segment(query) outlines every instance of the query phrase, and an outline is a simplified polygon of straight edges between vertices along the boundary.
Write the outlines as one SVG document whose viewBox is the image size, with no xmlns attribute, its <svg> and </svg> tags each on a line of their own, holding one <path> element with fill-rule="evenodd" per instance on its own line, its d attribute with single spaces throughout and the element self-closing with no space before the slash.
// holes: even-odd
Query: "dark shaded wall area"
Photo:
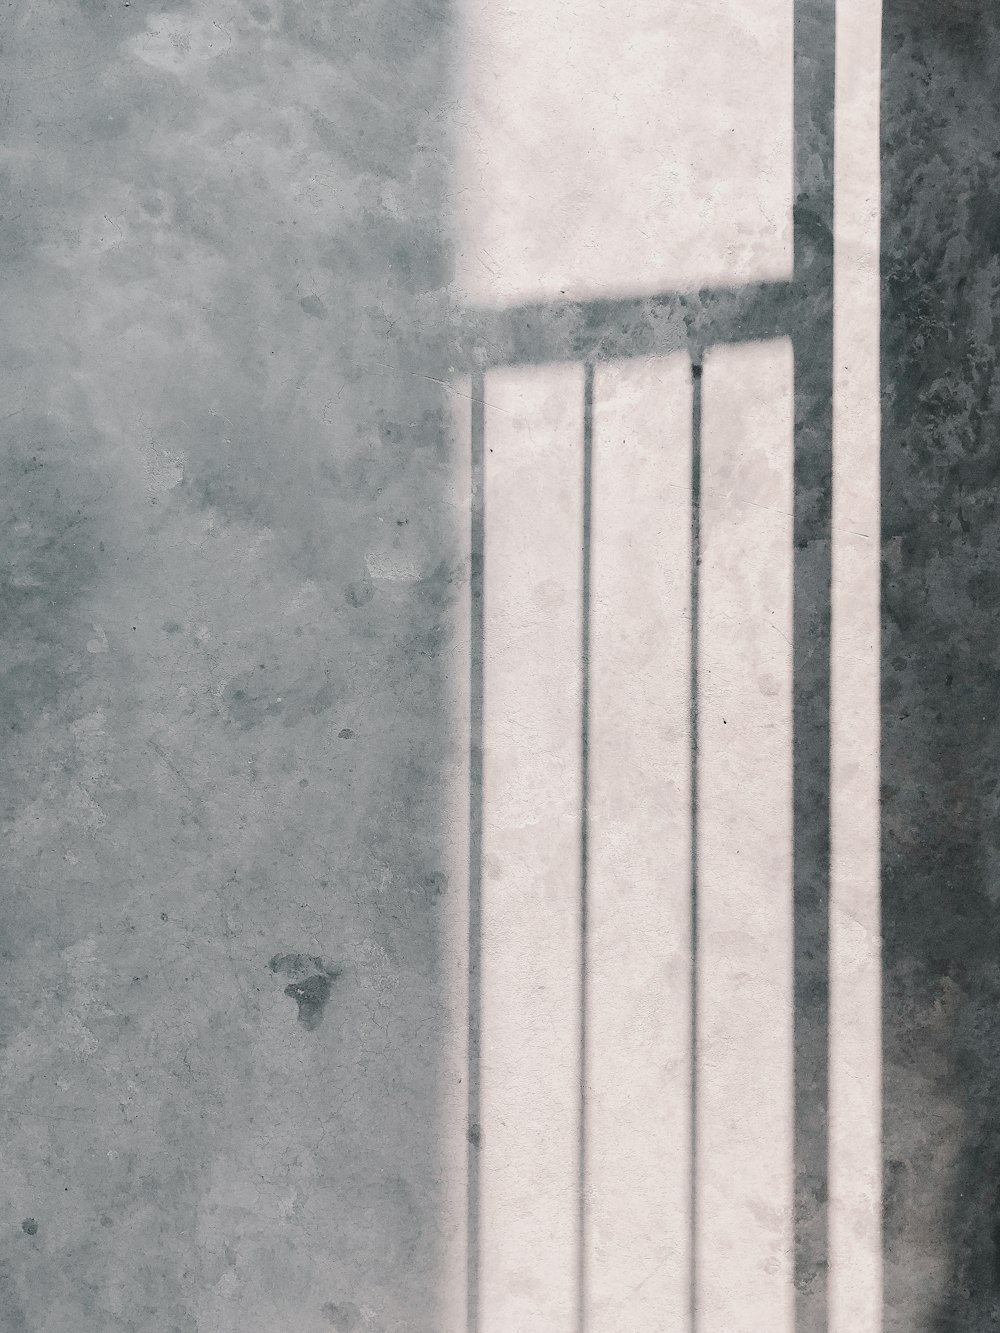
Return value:
<svg viewBox="0 0 1000 1333">
<path fill-rule="evenodd" d="M 258 0 L 158 7 L 141 0 L 25 0 L 0 16 L 0 790 L 4 855 L 0 900 L 0 1327 L 7 1333 L 272 1333 L 276 1329 L 433 1333 L 440 1327 L 442 924 L 451 893 L 443 837 L 445 775 L 456 757 L 445 688 L 457 580 L 451 444 L 441 386 L 449 260 L 441 223 L 448 162 L 442 116 L 451 46 L 435 0 Z"/>
<path fill-rule="evenodd" d="M 986 0 L 930 4 L 915 0 L 886 0 L 884 11 L 882 132 L 883 623 L 882 662 L 886 1332 L 986 1330 L 1000 1326 L 1000 600 L 1000 12 Z"/>
</svg>

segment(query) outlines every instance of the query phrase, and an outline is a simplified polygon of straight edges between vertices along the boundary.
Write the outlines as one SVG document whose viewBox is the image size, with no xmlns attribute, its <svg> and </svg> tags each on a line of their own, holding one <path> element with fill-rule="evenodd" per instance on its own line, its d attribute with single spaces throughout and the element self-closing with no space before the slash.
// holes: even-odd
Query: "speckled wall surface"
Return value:
<svg viewBox="0 0 1000 1333">
<path fill-rule="evenodd" d="M 2 509 L 0 683 L 3 765 L 0 1327 L 7 1333 L 192 1333 L 196 1330 L 436 1330 L 440 1236 L 440 924 L 452 893 L 443 851 L 443 790 L 454 747 L 445 695 L 457 555 L 452 468 L 440 386 L 447 264 L 441 221 L 447 57 L 443 8 L 425 3 L 213 3 L 169 8 L 142 0 L 28 0 L 5 7 L 0 30 L 0 505 Z"/>
<path fill-rule="evenodd" d="M 993 5 L 972 0 L 940 6 L 909 0 L 886 0 L 883 47 L 883 649 L 883 831 L 886 1330 L 993 1330 L 1000 1320 L 1000 990 L 997 671 L 1000 637 L 998 324 L 1000 283 L 997 183 L 1000 164 L 1000 16 Z"/>
<path fill-rule="evenodd" d="M 454 791 L 467 739 L 454 712 L 468 583 L 466 500 L 443 378 L 450 364 L 455 85 L 453 16 L 433 0 L 162 4 L 136 0 L 18 0 L 0 18 L 0 699 L 3 878 L 0 888 L 0 1333 L 439 1333 L 446 1252 L 456 1224 L 443 1139 L 450 987 L 447 931 L 459 916 Z M 885 0 L 882 83 L 882 672 L 885 1333 L 993 1330 L 1000 1322 L 1000 974 L 995 689 L 1000 601 L 997 356 L 1000 18 L 987 0 Z M 799 176 L 824 192 L 831 165 L 809 149 L 810 105 L 800 101 Z M 649 307 L 634 338 L 608 307 L 609 346 L 649 352 L 660 315 Z M 824 1287 L 821 1227 L 800 1252 L 800 1301 Z M 804 73 L 829 79 L 828 50 L 808 51 L 810 4 L 798 8 Z M 576 337 L 567 311 L 529 329 L 532 349 Z M 799 198 L 799 243 L 826 244 Z"/>
</svg>

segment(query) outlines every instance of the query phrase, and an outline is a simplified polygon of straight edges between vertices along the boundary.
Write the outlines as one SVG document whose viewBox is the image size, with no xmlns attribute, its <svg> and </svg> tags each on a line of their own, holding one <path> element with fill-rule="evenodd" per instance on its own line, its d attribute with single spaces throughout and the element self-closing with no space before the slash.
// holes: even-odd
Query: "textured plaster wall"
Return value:
<svg viewBox="0 0 1000 1333">
<path fill-rule="evenodd" d="M 452 464 L 440 384 L 447 262 L 441 222 L 447 45 L 440 6 L 402 2 L 158 5 L 139 0 L 30 0 L 5 6 L 0 26 L 0 725 L 2 732 L 0 1327 L 7 1333 L 194 1333 L 435 1329 L 442 1224 L 439 1094 L 443 1005 L 440 922 L 456 889 L 447 869 L 442 802 L 454 757 L 447 690 L 457 571 Z"/>
<path fill-rule="evenodd" d="M 451 797 L 464 739 L 454 714 L 465 568 L 461 486 L 446 402 L 450 200 L 453 28 L 435 0 L 177 5 L 20 0 L 0 17 L 0 810 L 3 839 L 0 926 L 0 1329 L 18 1333 L 437 1332 L 448 1229 L 455 1225 L 444 1145 L 449 980 L 445 921 L 459 916 Z M 998 212 L 1000 21 L 986 0 L 885 0 L 882 115 L 883 575 L 882 624 L 885 1331 L 992 1329 L 1000 1318 L 1000 1136 L 996 666 L 998 651 Z"/>
</svg>

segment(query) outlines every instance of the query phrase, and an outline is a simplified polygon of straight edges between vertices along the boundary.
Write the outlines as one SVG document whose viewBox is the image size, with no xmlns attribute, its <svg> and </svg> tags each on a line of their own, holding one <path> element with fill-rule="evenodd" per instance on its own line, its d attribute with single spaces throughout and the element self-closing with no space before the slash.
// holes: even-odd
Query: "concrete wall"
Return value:
<svg viewBox="0 0 1000 1333">
<path fill-rule="evenodd" d="M 454 756 L 447 671 L 458 571 L 451 442 L 439 378 L 448 262 L 440 215 L 445 179 L 446 14 L 433 4 L 256 2 L 164 7 L 142 0 L 31 1 L 5 9 L 0 32 L 0 504 L 2 511 L 0 687 L 3 810 L 0 1328 L 31 1333 L 439 1329 L 442 923 L 455 889 L 445 860 L 443 802 Z"/>
<path fill-rule="evenodd" d="M 492 156 L 483 125 L 512 101 L 491 82 L 487 35 L 432 0 L 238 3 L 163 8 L 143 0 L 12 4 L 0 20 L 0 726 L 4 881 L 0 887 L 0 1328 L 12 1333 L 437 1333 L 457 1318 L 446 1292 L 460 1293 L 462 1202 L 455 1193 L 455 1126 L 464 1135 L 452 1029 L 462 1014 L 455 948 L 466 886 L 462 868 L 468 487 L 446 381 L 455 358 L 448 293 L 571 299 L 595 270 L 538 232 L 549 210 L 510 185 L 550 159 L 539 116 L 572 99 L 579 68 L 547 83 L 541 55 L 506 157 Z M 882 915 L 884 1064 L 885 1332 L 992 1329 L 1000 1316 L 995 665 L 1000 565 L 996 556 L 998 23 L 986 1 L 886 0 L 882 51 Z M 777 190 L 761 244 L 780 239 L 776 258 L 749 270 L 712 269 L 738 213 L 720 205 L 674 254 L 654 236 L 643 258 L 646 289 L 634 292 L 627 264 L 627 208 L 601 282 L 629 296 L 658 286 L 788 277 L 793 156 L 799 165 L 798 227 L 810 246 L 808 190 L 828 187 L 830 163 L 809 155 L 810 107 L 751 174 Z M 661 128 L 706 135 L 693 191 L 707 190 L 729 127 L 709 87 L 695 78 Z M 533 258 L 527 292 L 450 234 L 463 208 Z M 764 144 L 774 108 L 735 89 L 722 59 L 713 76 L 727 97 L 755 104 L 740 130 Z M 631 82 L 625 111 L 598 89 L 594 120 L 615 150 L 614 118 L 646 115 Z M 839 113 L 854 115 L 862 139 L 873 130 L 842 51 Z M 618 29 L 606 13 L 576 52 L 598 72 Z M 839 1177 L 864 1243 L 877 1188 Z M 713 52 L 720 10 L 690 6 L 694 49 Z M 834 1080 L 843 1108 L 859 1088 L 850 1060 L 875 1058 L 869 1032 Z M 573 338 L 572 311 L 527 334 L 542 346 Z M 803 44 L 805 84 L 832 75 L 828 54 Z M 461 43 L 478 104 L 468 115 L 457 109 Z M 842 848 L 850 844 L 850 785 L 834 791 Z M 606 204 L 562 219 L 602 237 Z M 821 1239 L 805 1247 L 816 1289 L 826 1291 Z M 855 381 L 833 368 L 840 411 L 850 417 Z M 657 342 L 657 309 L 642 315 L 635 351 Z M 865 1300 L 878 1304 L 878 1257 L 869 1255 Z M 742 51 L 756 21 L 731 6 Z M 628 174 L 606 177 L 610 199 L 628 199 Z M 666 61 L 657 5 L 642 7 Z M 852 156 L 840 159 L 838 199 L 851 185 Z M 835 1149 L 848 1161 L 852 1134 L 833 1126 Z M 643 44 L 629 49 L 635 78 L 647 67 Z M 852 334 L 841 344 L 856 373 L 862 360 Z M 871 998 L 871 940 L 858 966 Z M 663 224 L 658 176 L 646 210 Z M 859 921 L 847 895 L 841 944 Z M 777 5 L 775 51 L 792 31 Z"/>
</svg>

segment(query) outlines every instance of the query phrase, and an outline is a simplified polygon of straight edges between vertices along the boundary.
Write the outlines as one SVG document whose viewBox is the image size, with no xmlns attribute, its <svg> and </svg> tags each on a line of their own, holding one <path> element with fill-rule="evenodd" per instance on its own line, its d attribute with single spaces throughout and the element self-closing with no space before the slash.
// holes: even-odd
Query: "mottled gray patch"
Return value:
<svg viewBox="0 0 1000 1333">
<path fill-rule="evenodd" d="M 301 977 L 311 972 L 325 968 L 322 959 L 313 955 L 306 955 L 299 953 L 275 954 L 269 961 L 269 968 L 274 973 L 278 973 L 291 977 Z"/>
<path fill-rule="evenodd" d="M 199 507 L 211 509 L 227 519 L 270 528 L 276 523 L 286 479 L 279 463 L 267 468 L 262 461 L 268 454 L 265 418 L 259 413 L 252 417 L 234 405 L 229 405 L 225 415 L 212 411 L 192 411 L 182 427 L 171 426 L 171 434 L 177 431 L 183 444 L 185 456 L 183 481 L 171 492 L 173 496 Z M 271 357 L 262 355 L 259 364 L 245 368 L 258 380 L 266 376 Z M 189 222 L 179 199 L 175 203 L 178 225 Z"/>
<path fill-rule="evenodd" d="M 0 677 L 0 724 L 4 729 L 25 727 L 43 707 L 50 707 L 75 670 L 84 664 L 87 655 L 80 651 L 90 627 L 75 622 L 74 605 L 94 581 L 99 563 L 99 545 L 94 526 L 101 511 L 102 482 L 89 468 L 85 459 L 97 451 L 97 442 L 83 430 L 73 436 L 63 433 L 55 421 L 22 417 L 5 425 L 0 456 L 0 614 L 6 650 Z"/>
<path fill-rule="evenodd" d="M 325 1006 L 330 996 L 332 982 L 340 976 L 343 970 L 340 966 L 327 964 L 318 956 L 298 953 L 274 954 L 269 963 L 270 971 L 293 978 L 284 990 L 284 994 L 296 1001 L 298 1008 L 298 1020 L 309 1030 L 314 1030 L 321 1020 Z"/>
<path fill-rule="evenodd" d="M 424 886 L 430 900 L 435 901 L 444 895 L 448 886 L 448 877 L 444 872 L 435 871 L 425 877 Z"/>
<path fill-rule="evenodd" d="M 344 727 L 339 731 L 338 736 L 341 739 L 351 739 L 355 737 L 355 733 L 350 727 Z"/>
<path fill-rule="evenodd" d="M 322 1308 L 322 1313 L 338 1333 L 353 1333 L 361 1327 L 361 1312 L 358 1306 L 352 1302 L 326 1302 Z"/>
<path fill-rule="evenodd" d="M 327 682 L 317 690 L 309 702 L 309 711 L 314 715 L 318 715 L 331 707 L 335 700 L 333 687 Z"/>
<path fill-rule="evenodd" d="M 420 229 L 408 220 L 399 220 L 385 213 L 369 213 L 365 218 L 366 233 L 378 241 L 387 254 L 387 278 L 395 286 L 412 295 L 438 290 L 446 285 L 451 277 L 453 261 L 448 248 L 439 232 Z"/>
<path fill-rule="evenodd" d="M 415 587 L 416 595 L 427 605 L 436 609 L 444 609 L 454 603 L 461 580 L 459 571 L 443 561 L 436 566 L 432 572 L 419 580 Z"/>
<path fill-rule="evenodd" d="M 300 305 L 304 312 L 318 319 L 326 319 L 329 315 L 326 307 L 320 298 L 314 294 L 310 294 L 300 300 Z"/>
<path fill-rule="evenodd" d="M 5 265 L 15 265 L 26 258 L 31 251 L 34 239 L 26 225 L 16 218 L 0 218 L 0 260 Z"/>
<path fill-rule="evenodd" d="M 95 139 L 114 139 L 126 133 L 130 124 L 130 115 L 126 106 L 118 105 L 101 105 L 89 116 L 84 119 L 83 125 Z"/>
<path fill-rule="evenodd" d="M 0 1327 L 7 1333 L 30 1333 L 24 1308 L 20 1300 L 15 1280 L 8 1261 L 0 1261 Z"/>
<path fill-rule="evenodd" d="M 285 697 L 279 693 L 279 686 L 268 681 L 268 676 L 251 671 L 232 678 L 225 688 L 223 697 L 230 720 L 244 730 L 260 725 L 268 718 L 282 714 Z"/>
<path fill-rule="evenodd" d="M 372 599 L 374 595 L 374 585 L 370 579 L 364 579 L 350 583 L 345 591 L 345 598 L 350 605 L 357 608 L 367 605 Z"/>
<path fill-rule="evenodd" d="M 303 981 L 290 983 L 284 990 L 284 994 L 296 1001 L 298 1008 L 298 1020 L 309 1030 L 315 1029 L 321 1021 L 324 1009 L 331 993 L 331 981 L 338 973 L 320 973 L 307 977 Z"/>
<path fill-rule="evenodd" d="M 32 1217 L 27 1217 L 22 1222 L 22 1229 L 24 1233 L 30 1236 L 36 1235 L 38 1231 L 38 1222 Z"/>
</svg>

